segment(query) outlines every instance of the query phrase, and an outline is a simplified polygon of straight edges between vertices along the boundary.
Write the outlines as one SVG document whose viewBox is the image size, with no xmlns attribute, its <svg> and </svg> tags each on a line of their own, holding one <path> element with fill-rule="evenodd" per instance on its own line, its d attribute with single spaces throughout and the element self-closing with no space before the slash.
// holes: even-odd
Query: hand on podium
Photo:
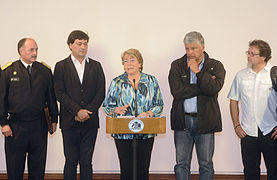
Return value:
<svg viewBox="0 0 277 180">
<path fill-rule="evenodd" d="M 144 112 L 138 115 L 138 117 L 153 117 L 154 115 L 152 111 L 150 110 L 151 111 Z"/>
</svg>

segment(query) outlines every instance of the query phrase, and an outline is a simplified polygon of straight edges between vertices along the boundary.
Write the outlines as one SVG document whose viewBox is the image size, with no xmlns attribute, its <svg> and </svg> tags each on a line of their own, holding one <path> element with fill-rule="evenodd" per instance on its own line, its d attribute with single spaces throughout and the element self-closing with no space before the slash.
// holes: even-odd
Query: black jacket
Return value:
<svg viewBox="0 0 277 180">
<path fill-rule="evenodd" d="M 0 118 L 1 126 L 5 125 L 9 123 L 8 119 L 8 115 L 10 115 L 10 120 L 14 119 L 18 121 L 31 121 L 43 116 L 44 111 L 43 110 L 46 104 L 47 104 L 51 118 L 52 118 L 52 122 L 57 122 L 58 116 L 58 112 L 57 103 L 54 91 L 53 82 L 53 76 L 51 70 L 46 67 L 38 62 L 33 62 L 31 69 L 31 73 L 30 77 L 26 68 L 20 60 L 18 60 L 8 67 L 3 71 L 0 80 Z"/>
<path fill-rule="evenodd" d="M 105 95 L 105 78 L 103 70 L 101 64 L 98 62 L 89 58 L 89 62 L 84 62 L 86 63 L 85 68 L 82 85 L 79 79 L 76 69 L 71 59 L 71 55 L 69 57 L 57 63 L 55 67 L 54 74 L 54 85 L 57 98 L 60 103 L 60 125 L 61 129 L 71 129 L 80 125 L 80 123 L 74 119 L 80 109 L 86 109 L 92 112 L 92 114 L 89 119 L 81 124 L 89 128 L 99 128 L 99 121 L 98 110 L 102 103 L 104 99 Z"/>
<path fill-rule="evenodd" d="M 198 112 L 197 116 L 198 120 L 198 133 L 210 133 L 222 131 L 222 126 L 221 115 L 219 105 L 217 100 L 218 96 L 218 93 L 221 89 L 224 83 L 224 79 L 226 73 L 222 63 L 217 60 L 209 58 L 208 54 L 204 52 L 205 59 L 203 67 L 200 72 L 196 74 L 197 78 L 197 84 L 190 84 L 190 70 L 187 66 L 187 57 L 186 55 L 172 62 L 171 67 L 168 78 L 169 79 L 170 89 L 174 99 L 173 100 L 171 112 L 171 130 L 185 130 L 184 111 L 184 100 L 192 97 L 197 96 L 197 104 Z M 215 75 L 215 79 L 211 78 Z"/>
</svg>

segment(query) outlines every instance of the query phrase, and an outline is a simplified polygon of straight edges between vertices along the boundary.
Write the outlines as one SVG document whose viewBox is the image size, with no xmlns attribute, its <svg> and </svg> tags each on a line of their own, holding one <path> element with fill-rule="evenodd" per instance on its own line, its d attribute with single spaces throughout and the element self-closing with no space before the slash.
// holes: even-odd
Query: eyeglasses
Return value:
<svg viewBox="0 0 277 180">
<path fill-rule="evenodd" d="M 255 54 L 252 52 L 246 51 L 245 54 L 250 56 L 251 57 L 258 55 L 261 55 L 259 54 Z"/>
<path fill-rule="evenodd" d="M 122 61 L 124 62 L 122 63 L 129 63 L 127 62 L 133 63 L 137 60 L 135 59 L 128 59 L 130 60 L 126 59 Z"/>
</svg>

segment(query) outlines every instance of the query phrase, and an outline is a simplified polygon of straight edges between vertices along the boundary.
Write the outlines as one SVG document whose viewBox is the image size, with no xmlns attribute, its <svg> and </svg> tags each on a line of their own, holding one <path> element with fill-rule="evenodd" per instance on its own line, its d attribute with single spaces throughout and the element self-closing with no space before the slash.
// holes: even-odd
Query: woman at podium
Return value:
<svg viewBox="0 0 277 180">
<path fill-rule="evenodd" d="M 125 116 L 148 117 L 158 117 L 161 115 L 163 108 L 163 102 L 161 93 L 157 79 L 153 76 L 142 72 L 143 68 L 143 59 L 141 53 L 136 49 L 129 49 L 121 55 L 122 63 L 125 72 L 112 80 L 105 100 L 103 104 L 103 109 L 108 116 Z M 129 180 L 133 179 L 133 148 L 132 146 L 133 140 L 135 137 L 137 144 L 136 152 L 137 158 L 137 168 L 136 172 L 138 180 L 149 180 L 149 168 L 152 150 L 155 134 L 112 134 L 117 150 L 120 163 L 120 169 L 121 173 L 120 178 L 122 180 Z"/>
</svg>

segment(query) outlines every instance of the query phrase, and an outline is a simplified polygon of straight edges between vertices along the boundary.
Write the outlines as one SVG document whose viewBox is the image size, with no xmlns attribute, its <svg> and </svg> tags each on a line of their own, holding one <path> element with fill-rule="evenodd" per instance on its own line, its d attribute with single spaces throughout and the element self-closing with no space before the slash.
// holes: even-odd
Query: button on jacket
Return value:
<svg viewBox="0 0 277 180">
<path fill-rule="evenodd" d="M 82 83 L 81 83 L 77 72 L 70 55 L 69 57 L 57 63 L 55 67 L 54 74 L 54 85 L 57 98 L 60 103 L 60 125 L 61 129 L 71 129 L 80 125 L 80 123 L 74 119 L 80 109 L 86 109 L 92 112 L 92 114 L 88 120 L 82 123 L 85 127 L 99 129 L 99 121 L 98 110 L 102 103 L 104 99 L 105 95 L 105 80 L 104 73 L 102 67 L 100 63 L 94 60 L 89 58 L 85 62 L 85 68 Z"/>
</svg>

